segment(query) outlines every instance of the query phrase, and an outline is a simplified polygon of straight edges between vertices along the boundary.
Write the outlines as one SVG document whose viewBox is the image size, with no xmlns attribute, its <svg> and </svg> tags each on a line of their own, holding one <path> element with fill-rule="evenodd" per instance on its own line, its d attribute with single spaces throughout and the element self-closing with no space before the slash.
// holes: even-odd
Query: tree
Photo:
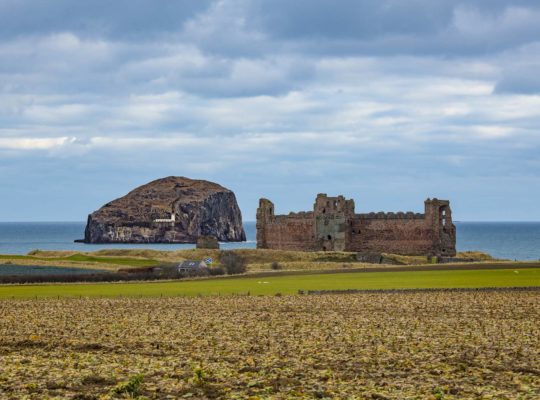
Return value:
<svg viewBox="0 0 540 400">
<path fill-rule="evenodd" d="M 222 251 L 220 257 L 220 264 L 226 271 L 229 275 L 246 273 L 247 268 L 245 259 L 232 251 Z"/>
</svg>

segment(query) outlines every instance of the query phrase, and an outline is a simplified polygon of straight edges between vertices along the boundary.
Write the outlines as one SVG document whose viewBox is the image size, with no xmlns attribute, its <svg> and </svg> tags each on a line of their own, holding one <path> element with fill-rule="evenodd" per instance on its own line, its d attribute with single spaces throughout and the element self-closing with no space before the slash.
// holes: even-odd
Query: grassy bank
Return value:
<svg viewBox="0 0 540 400">
<path fill-rule="evenodd" d="M 159 265 L 159 261 L 147 258 L 129 257 L 119 257 L 99 256 L 88 253 L 83 253 L 55 252 L 33 252 L 28 255 L 0 255 L 0 263 L 18 265 L 33 265 L 46 266 L 86 268 L 111 270 L 115 270 L 122 267 L 137 267 L 154 266 Z"/>
<path fill-rule="evenodd" d="M 386 289 L 427 288 L 523 287 L 540 285 L 540 268 L 528 269 L 433 271 L 393 272 L 342 273 L 334 274 L 293 275 L 255 278 L 243 277 L 228 279 L 206 279 L 202 280 L 134 283 L 42 285 L 0 286 L 0 298 L 65 297 L 84 297 L 151 296 L 178 296 L 217 295 L 249 293 L 255 295 L 295 294 L 300 290 Z"/>
<path fill-rule="evenodd" d="M 32 265 L 116 270 L 122 268 L 155 266 L 164 263 L 180 262 L 187 259 L 201 260 L 210 257 L 216 261 L 220 259 L 221 250 L 212 250 L 194 249 L 171 251 L 163 251 L 147 249 L 109 249 L 92 252 L 52 251 L 35 250 L 26 255 L 0 255 L 0 263 L 20 265 Z M 356 253 L 348 252 L 310 252 L 255 249 L 238 249 L 233 251 L 246 260 L 248 271 L 261 271 L 274 269 L 277 264 L 279 269 L 290 270 L 331 270 L 340 267 L 351 268 L 371 265 L 356 262 Z M 420 265 L 429 264 L 427 257 L 421 256 L 404 256 L 389 254 L 383 254 L 384 263 L 403 265 Z M 481 262 L 493 260 L 488 254 L 477 252 L 458 255 Z"/>
</svg>

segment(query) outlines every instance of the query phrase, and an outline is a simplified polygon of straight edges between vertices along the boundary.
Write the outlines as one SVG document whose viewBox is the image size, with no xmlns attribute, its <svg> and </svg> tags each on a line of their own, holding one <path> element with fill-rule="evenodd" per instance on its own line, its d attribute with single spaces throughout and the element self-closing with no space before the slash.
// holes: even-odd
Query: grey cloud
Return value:
<svg viewBox="0 0 540 400">
<path fill-rule="evenodd" d="M 130 38 L 139 40 L 161 34 L 180 30 L 185 21 L 204 11 L 210 5 L 210 0 L 162 0 L 158 2 L 145 0 L 80 0 L 76 1 L 66 0 L 0 0 L 0 37 L 9 38 L 25 35 L 41 35 L 67 31 L 74 32 L 80 35 L 94 37 Z"/>
<path fill-rule="evenodd" d="M 540 35 L 540 5 L 536 1 L 482 0 L 471 1 L 391 0 L 369 0 L 365 1 L 345 0 L 326 1 L 322 0 L 276 0 L 271 2 L 262 0 L 223 0 L 215 3 L 205 12 L 185 24 L 184 37 L 206 51 L 215 54 L 235 56 L 258 57 L 262 54 L 282 53 L 353 56 L 363 55 L 428 54 L 448 56 L 472 55 L 482 53 L 489 54 L 536 41 Z"/>
<path fill-rule="evenodd" d="M 540 94 L 540 36 L 537 42 L 527 46 L 523 46 L 517 49 L 503 53 L 499 59 L 500 71 L 495 88 L 494 93 L 499 94 L 517 94 L 534 95 Z"/>
<path fill-rule="evenodd" d="M 157 2 L 141 0 L 97 1 L 84 1 L 56 0 L 44 2 L 27 0 L 0 0 L 0 38 L 7 39 L 23 36 L 39 36 L 68 32 L 83 38 L 101 38 L 105 40 L 132 42 L 138 44 L 158 39 L 168 42 L 183 41 L 211 53 L 230 57 L 241 56 L 252 57 L 283 52 L 345 55 L 394 54 L 426 54 L 453 55 L 494 52 L 536 41 L 540 35 L 540 4 L 532 0 L 483 0 L 467 1 L 443 0 L 439 1 L 425 0 L 333 0 L 272 0 L 190 0 L 180 1 L 168 0 Z"/>
<path fill-rule="evenodd" d="M 505 69 L 501 78 L 497 84 L 495 89 L 496 93 L 505 94 L 519 94 L 540 95 L 540 63 L 533 63 L 526 65 L 520 65 L 510 66 Z"/>
<path fill-rule="evenodd" d="M 449 190 L 449 181 L 456 183 L 457 191 L 465 178 L 484 177 L 491 180 L 538 176 L 540 165 L 537 161 L 540 96 L 514 96 L 514 93 L 538 94 L 538 47 L 540 14 L 538 1 L 477 0 L 472 2 L 443 0 L 345 1 L 264 1 L 226 0 L 210 2 L 146 2 L 0 1 L 0 143 L 0 164 L 2 185 L 38 187 L 42 196 L 49 190 L 44 183 L 57 175 L 72 197 L 82 185 L 80 178 L 123 182 L 125 189 L 159 175 L 188 174 L 222 182 L 243 182 L 238 197 L 251 198 L 255 192 L 281 190 L 284 195 L 301 180 L 308 203 L 319 189 L 338 192 L 363 184 L 369 193 L 409 185 L 408 191 L 431 195 L 431 189 Z M 124 176 L 140 177 L 141 182 L 123 181 Z M 94 207 L 84 204 L 75 217 Z M 21 171 L 17 181 L 11 179 L 12 171 Z M 380 194 L 375 203 L 392 197 Z M 255 199 L 246 206 L 254 212 Z M 378 182 L 392 182 L 383 189 Z"/>
<path fill-rule="evenodd" d="M 293 1 L 278 0 L 273 2 L 257 1 L 254 7 L 257 11 L 256 23 L 262 22 L 267 31 L 284 38 L 296 38 L 300 37 L 313 39 L 322 38 L 344 38 L 367 39 L 382 35 L 417 33 L 432 33 L 447 25 L 452 19 L 452 2 L 436 2 L 420 0 L 406 1 L 387 1 L 375 0 L 361 1 L 339 0 L 332 1 L 308 0 Z"/>
</svg>

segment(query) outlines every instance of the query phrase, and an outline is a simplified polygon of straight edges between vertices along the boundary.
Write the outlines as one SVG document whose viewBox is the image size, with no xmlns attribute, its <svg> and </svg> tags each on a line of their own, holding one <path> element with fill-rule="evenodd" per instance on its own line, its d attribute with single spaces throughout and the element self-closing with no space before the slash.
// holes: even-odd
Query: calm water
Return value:
<svg viewBox="0 0 540 400">
<path fill-rule="evenodd" d="M 0 223 L 0 254 L 25 254 L 34 249 L 51 250 L 62 250 L 91 251 L 108 248 L 147 248 L 167 250 L 194 248 L 189 244 L 159 244 L 91 245 L 73 242 L 73 240 L 83 238 L 85 223 Z M 457 246 L 459 251 L 472 250 L 484 251 L 496 257 L 521 260 L 540 260 L 540 222 L 523 223 L 507 222 L 456 222 L 458 242 Z M 255 222 L 245 222 L 245 228 L 248 242 L 222 244 L 222 248 L 228 249 L 235 248 L 255 248 L 256 244 L 255 239 L 256 233 Z"/>
</svg>

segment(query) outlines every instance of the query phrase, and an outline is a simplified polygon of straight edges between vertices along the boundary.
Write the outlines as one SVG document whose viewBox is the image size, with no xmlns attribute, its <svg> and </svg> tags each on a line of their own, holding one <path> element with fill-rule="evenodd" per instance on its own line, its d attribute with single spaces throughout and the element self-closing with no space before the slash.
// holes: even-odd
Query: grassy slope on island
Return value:
<svg viewBox="0 0 540 400">
<path fill-rule="evenodd" d="M 187 296 L 249 293 L 253 295 L 293 294 L 301 290 L 379 289 L 422 288 L 460 288 L 540 286 L 540 268 L 529 269 L 434 271 L 400 272 L 377 272 L 275 276 L 273 277 L 243 277 L 228 279 L 212 279 L 142 283 L 82 284 L 42 285 L 16 285 L 0 286 L 0 298 L 17 298 L 79 296 L 102 296 L 106 297 L 129 296 Z"/>
</svg>

